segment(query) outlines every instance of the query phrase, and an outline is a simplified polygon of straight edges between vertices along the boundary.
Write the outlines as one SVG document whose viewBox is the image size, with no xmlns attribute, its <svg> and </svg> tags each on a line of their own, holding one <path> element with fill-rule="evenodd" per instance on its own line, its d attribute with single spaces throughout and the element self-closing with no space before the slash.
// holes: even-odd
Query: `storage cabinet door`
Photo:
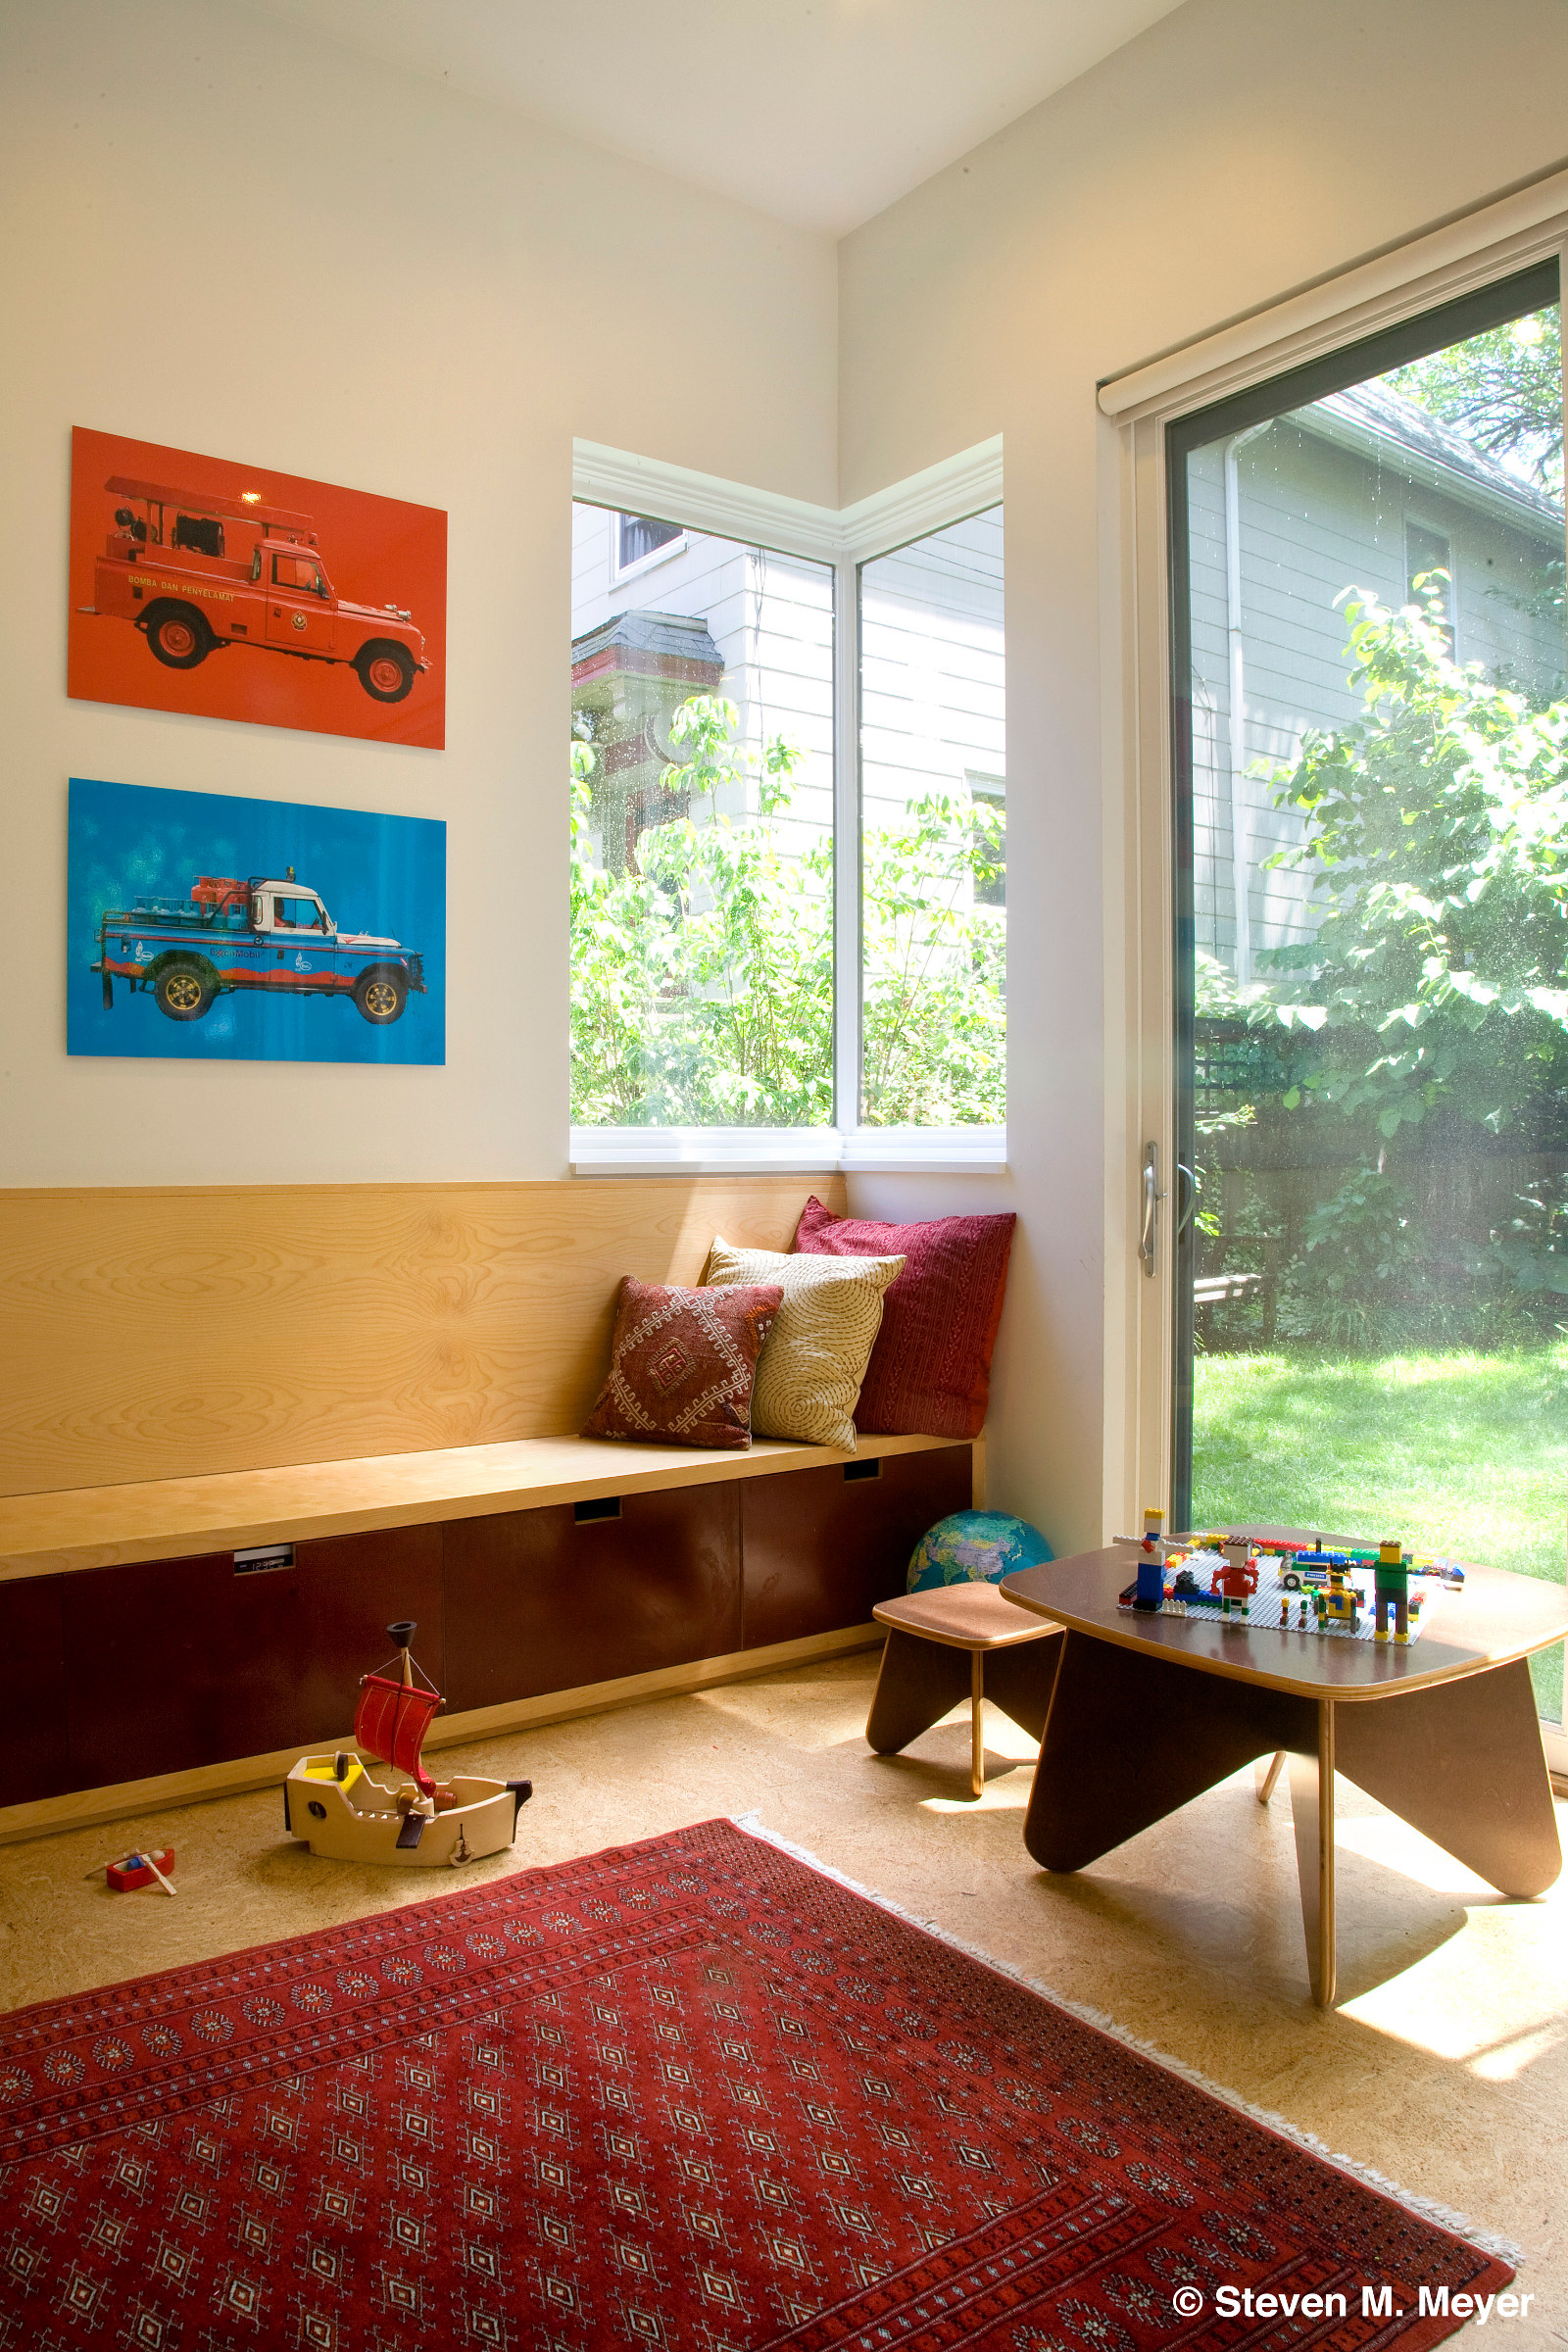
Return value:
<svg viewBox="0 0 1568 2352">
<path fill-rule="evenodd" d="M 70 1787 L 96 1787 L 334 1739 L 349 1732 L 362 1676 L 389 1655 L 385 1624 L 403 1617 L 419 1621 L 414 1653 L 439 1687 L 442 1665 L 440 1529 L 420 1527 L 300 1544 L 292 1568 L 237 1574 L 231 1552 L 95 1570 L 61 1579 L 64 1592 Z"/>
<path fill-rule="evenodd" d="M 70 1788 L 66 1731 L 63 1606 L 64 1576 L 12 1580 L 0 1585 L 0 1655 L 5 1669 L 5 1702 L 0 1727 L 0 1803 L 26 1803 Z"/>
<path fill-rule="evenodd" d="M 232 1575 L 229 1589 L 227 1753 L 240 1755 L 331 1741 L 349 1734 L 358 1700 L 360 1678 L 395 1654 L 385 1629 L 390 1622 L 415 1620 L 412 1655 L 438 1689 L 444 1690 L 441 1527 L 426 1525 L 299 1544 L 293 1568 Z"/>
<path fill-rule="evenodd" d="M 743 1644 L 747 1649 L 865 1622 L 875 1603 L 905 1591 L 909 1556 L 919 1537 L 940 1518 L 970 1506 L 972 1491 L 971 1447 L 964 1446 L 762 1477 L 743 1482 Z"/>
<path fill-rule="evenodd" d="M 63 1579 L 70 1785 L 76 1789 L 184 1770 L 244 1750 L 226 1744 L 225 1638 L 233 1555 L 227 1552 L 185 1559 L 128 1564 L 72 1574 Z"/>
<path fill-rule="evenodd" d="M 618 1517 L 578 1521 L 571 1505 L 449 1522 L 444 1530 L 449 1705 L 455 1711 L 496 1704 L 717 1655 L 740 1648 L 739 1487 L 727 1485 L 624 1496 Z"/>
</svg>

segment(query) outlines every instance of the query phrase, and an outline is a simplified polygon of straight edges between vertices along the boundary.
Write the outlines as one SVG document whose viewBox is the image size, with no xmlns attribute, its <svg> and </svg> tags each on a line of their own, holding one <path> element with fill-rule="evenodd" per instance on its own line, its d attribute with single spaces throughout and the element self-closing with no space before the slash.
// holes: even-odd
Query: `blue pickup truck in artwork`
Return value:
<svg viewBox="0 0 1568 2352">
<path fill-rule="evenodd" d="M 400 1018 L 410 993 L 425 993 L 422 956 L 392 939 L 339 931 L 318 892 L 297 883 L 292 866 L 283 878 L 195 876 L 189 900 L 139 896 L 129 909 L 108 909 L 99 920 L 99 960 L 91 967 L 102 975 L 104 1006 L 112 1009 L 116 978 L 152 997 L 162 1012 L 174 1021 L 201 1020 L 219 996 L 241 989 L 270 996 L 348 996 L 368 1023 L 384 1026 Z"/>
</svg>

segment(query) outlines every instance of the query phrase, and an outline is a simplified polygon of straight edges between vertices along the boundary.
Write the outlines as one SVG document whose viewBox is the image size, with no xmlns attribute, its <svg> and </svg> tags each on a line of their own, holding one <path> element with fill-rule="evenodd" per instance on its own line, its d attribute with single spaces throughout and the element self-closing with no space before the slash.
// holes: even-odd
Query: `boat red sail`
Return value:
<svg viewBox="0 0 1568 2352">
<path fill-rule="evenodd" d="M 414 1779 L 421 1796 L 432 1796 L 436 1784 L 421 1763 L 421 1747 L 427 1729 L 442 1701 L 438 1691 L 375 1673 L 363 1677 L 354 1727 L 354 1742 L 362 1752 L 389 1763 Z"/>
</svg>

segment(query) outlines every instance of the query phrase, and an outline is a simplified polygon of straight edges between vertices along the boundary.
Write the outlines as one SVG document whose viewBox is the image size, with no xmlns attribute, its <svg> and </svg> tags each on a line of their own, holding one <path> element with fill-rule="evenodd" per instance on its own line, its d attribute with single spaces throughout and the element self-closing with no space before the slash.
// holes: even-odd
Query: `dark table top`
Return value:
<svg viewBox="0 0 1568 2352">
<path fill-rule="evenodd" d="M 1568 1587 L 1499 1569 L 1468 1566 L 1462 1591 L 1422 1578 L 1423 1627 L 1419 1640 L 1406 1645 L 1282 1629 L 1257 1617 L 1247 1623 L 1195 1612 L 1184 1617 L 1137 1614 L 1117 1607 L 1117 1596 L 1135 1578 L 1138 1550 L 1134 1544 L 1120 1544 L 1030 1568 L 1004 1580 L 999 1589 L 1009 1601 L 1075 1632 L 1155 1653 L 1175 1664 L 1301 1694 L 1347 1701 L 1369 1699 L 1431 1686 L 1509 1662 L 1568 1637 Z M 1229 1531 L 1257 1539 L 1301 1538 L 1301 1531 L 1253 1524 Z M 1337 1548 L 1366 1540 L 1329 1537 Z"/>
</svg>

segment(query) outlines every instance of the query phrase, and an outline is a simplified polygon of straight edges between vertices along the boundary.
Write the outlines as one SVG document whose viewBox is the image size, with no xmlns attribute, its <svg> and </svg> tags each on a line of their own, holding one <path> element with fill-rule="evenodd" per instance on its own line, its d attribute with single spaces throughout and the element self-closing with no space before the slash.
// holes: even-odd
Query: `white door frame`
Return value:
<svg viewBox="0 0 1568 2352">
<path fill-rule="evenodd" d="M 1105 558 L 1106 736 L 1104 862 L 1107 1049 L 1114 1053 L 1119 1021 L 1125 1084 L 1107 1090 L 1105 1242 L 1106 1443 L 1103 1513 L 1122 1530 L 1142 1524 L 1136 1513 L 1170 1491 L 1173 1395 L 1174 1040 L 1172 1015 L 1174 804 L 1166 426 L 1179 418 L 1556 256 L 1568 303 L 1568 172 L 1560 172 L 1102 385 L 1102 547 Z M 1152 1280 L 1139 1263 L 1145 1146 L 1157 1144 L 1162 1188 L 1159 1263 Z M 1568 1735 L 1544 1726 L 1551 1770 L 1568 1775 Z"/>
</svg>

